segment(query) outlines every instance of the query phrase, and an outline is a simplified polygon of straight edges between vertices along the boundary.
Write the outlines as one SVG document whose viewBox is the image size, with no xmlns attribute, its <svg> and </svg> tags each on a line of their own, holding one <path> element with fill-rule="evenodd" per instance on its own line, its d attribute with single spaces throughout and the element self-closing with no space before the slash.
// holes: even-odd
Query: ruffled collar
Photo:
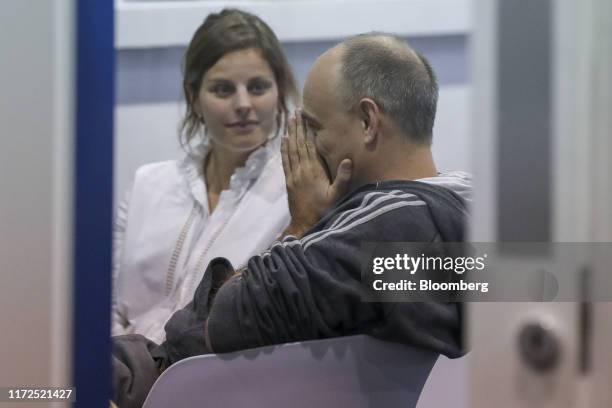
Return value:
<svg viewBox="0 0 612 408">
<path fill-rule="evenodd" d="M 240 199 L 246 192 L 254 180 L 258 178 L 266 165 L 274 155 L 280 151 L 280 137 L 276 137 L 254 151 L 249 156 L 244 166 L 236 169 L 230 179 L 229 190 L 222 191 L 222 195 L 231 195 L 233 199 Z M 184 175 L 194 199 L 201 204 L 203 208 L 208 208 L 207 197 L 207 192 L 205 188 L 205 179 L 203 175 L 203 168 L 202 164 L 211 147 L 208 139 L 204 139 L 203 141 L 189 151 L 179 163 L 179 169 Z"/>
</svg>

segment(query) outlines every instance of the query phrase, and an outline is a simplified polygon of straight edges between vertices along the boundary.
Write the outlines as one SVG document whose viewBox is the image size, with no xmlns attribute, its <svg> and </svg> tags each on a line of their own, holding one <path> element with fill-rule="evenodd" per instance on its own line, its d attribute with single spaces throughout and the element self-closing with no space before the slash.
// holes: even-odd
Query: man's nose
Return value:
<svg viewBox="0 0 612 408">
<path fill-rule="evenodd" d="M 247 116 L 252 108 L 251 96 L 246 88 L 247 87 L 239 87 L 235 95 L 234 106 L 237 113 L 241 116 Z"/>
</svg>

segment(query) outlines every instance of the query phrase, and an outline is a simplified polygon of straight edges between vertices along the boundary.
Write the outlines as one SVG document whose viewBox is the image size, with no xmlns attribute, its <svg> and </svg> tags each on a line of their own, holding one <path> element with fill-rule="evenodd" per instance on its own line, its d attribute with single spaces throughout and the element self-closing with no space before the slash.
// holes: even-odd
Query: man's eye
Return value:
<svg viewBox="0 0 612 408">
<path fill-rule="evenodd" d="M 320 130 L 320 127 L 316 124 L 309 120 L 305 118 L 304 121 L 305 125 L 306 123 L 306 128 L 311 132 L 312 132 L 315 137 L 317 135 L 317 131 Z"/>
</svg>

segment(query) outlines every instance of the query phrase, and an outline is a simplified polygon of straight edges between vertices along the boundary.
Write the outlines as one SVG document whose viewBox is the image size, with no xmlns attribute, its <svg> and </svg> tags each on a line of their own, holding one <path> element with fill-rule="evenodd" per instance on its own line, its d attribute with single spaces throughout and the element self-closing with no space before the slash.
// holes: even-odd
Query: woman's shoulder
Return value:
<svg viewBox="0 0 612 408">
<path fill-rule="evenodd" d="M 147 177 L 153 175 L 157 176 L 164 175 L 172 173 L 176 173 L 178 169 L 178 160 L 165 160 L 156 162 L 144 164 L 136 169 L 136 177 Z"/>
<path fill-rule="evenodd" d="M 149 163 L 141 166 L 136 170 L 133 182 L 133 189 L 150 189 L 166 191 L 169 189 L 184 187 L 187 176 L 184 169 L 182 168 L 180 160 L 169 160 L 157 162 Z"/>
<path fill-rule="evenodd" d="M 159 180 L 160 177 L 165 178 L 171 178 L 179 176 L 179 164 L 177 160 L 168 160 L 162 161 L 149 163 L 142 165 L 138 167 L 135 173 L 135 180 L 143 180 L 152 179 Z"/>
<path fill-rule="evenodd" d="M 181 168 L 181 160 L 169 160 L 167 161 L 156 162 L 143 165 L 137 169 L 131 186 L 129 190 L 129 204 L 131 208 L 137 208 L 136 212 L 143 212 L 145 208 L 151 209 L 154 208 L 158 209 L 162 207 L 188 206 L 192 206 L 194 199 L 190 189 L 190 185 L 185 170 Z"/>
</svg>

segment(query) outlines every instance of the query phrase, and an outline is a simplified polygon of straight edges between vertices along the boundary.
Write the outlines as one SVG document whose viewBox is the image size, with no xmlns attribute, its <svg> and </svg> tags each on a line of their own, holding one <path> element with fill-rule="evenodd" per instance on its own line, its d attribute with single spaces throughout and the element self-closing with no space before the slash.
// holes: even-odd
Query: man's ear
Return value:
<svg viewBox="0 0 612 408">
<path fill-rule="evenodd" d="M 363 128 L 365 140 L 366 143 L 370 143 L 374 142 L 379 133 L 380 125 L 380 109 L 376 102 L 369 98 L 362 98 L 359 103 L 359 113 Z"/>
</svg>

